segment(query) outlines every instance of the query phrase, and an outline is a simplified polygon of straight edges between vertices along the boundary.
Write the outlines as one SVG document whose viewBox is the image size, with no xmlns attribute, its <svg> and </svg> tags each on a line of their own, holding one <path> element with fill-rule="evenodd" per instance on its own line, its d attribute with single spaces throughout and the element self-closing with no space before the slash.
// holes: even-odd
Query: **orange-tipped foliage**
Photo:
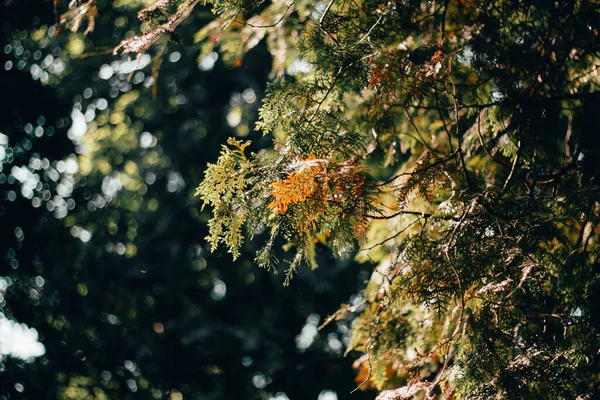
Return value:
<svg viewBox="0 0 600 400">
<path fill-rule="evenodd" d="M 283 215 L 291 204 L 303 203 L 310 197 L 319 194 L 317 197 L 322 197 L 322 184 L 318 179 L 326 176 L 325 160 L 318 160 L 313 156 L 308 156 L 301 167 L 289 174 L 286 179 L 272 183 L 273 188 L 270 195 L 275 199 L 267 206 L 275 211 L 275 215 Z"/>
</svg>

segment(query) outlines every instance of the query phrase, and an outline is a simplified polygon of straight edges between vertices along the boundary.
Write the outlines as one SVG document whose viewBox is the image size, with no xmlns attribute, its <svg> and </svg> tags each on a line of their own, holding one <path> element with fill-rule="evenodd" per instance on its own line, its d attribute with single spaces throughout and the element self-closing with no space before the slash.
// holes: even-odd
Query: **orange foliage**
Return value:
<svg viewBox="0 0 600 400">
<path fill-rule="evenodd" d="M 371 89 L 384 83 L 389 84 L 391 79 L 389 73 L 387 73 L 385 64 L 374 62 L 373 63 L 374 66 L 371 72 L 371 76 L 369 81 L 368 88 Z"/>
<path fill-rule="evenodd" d="M 330 164 L 325 160 L 317 159 L 313 156 L 308 156 L 286 179 L 272 183 L 272 188 L 270 195 L 275 199 L 267 206 L 278 215 L 285 214 L 291 205 L 304 203 L 310 200 L 310 211 L 305 213 L 304 218 L 297 222 L 298 229 L 302 232 L 316 232 L 318 217 L 330 206 L 336 207 L 341 218 L 352 224 L 355 238 L 362 238 L 368 229 L 369 222 L 366 216 L 369 206 L 374 200 L 373 196 L 365 192 L 366 177 L 363 173 L 364 169 L 353 164 L 354 160 L 339 164 Z M 327 234 L 315 240 L 325 242 Z"/>
<path fill-rule="evenodd" d="M 285 180 L 272 183 L 273 188 L 270 194 L 275 199 L 267 206 L 274 210 L 275 214 L 280 215 L 285 213 L 290 205 L 304 202 L 312 195 L 318 191 L 321 185 L 317 182 L 317 178 L 325 173 L 325 166 L 323 162 L 315 162 L 314 156 L 310 156 L 304 161 L 308 164 L 292 172 Z"/>
</svg>

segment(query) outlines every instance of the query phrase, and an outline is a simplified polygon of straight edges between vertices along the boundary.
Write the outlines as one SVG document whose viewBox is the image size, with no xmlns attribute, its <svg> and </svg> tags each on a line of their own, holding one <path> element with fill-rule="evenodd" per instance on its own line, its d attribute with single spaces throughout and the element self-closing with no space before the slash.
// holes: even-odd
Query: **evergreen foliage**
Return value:
<svg viewBox="0 0 600 400">
<path fill-rule="evenodd" d="M 218 17 L 195 36 L 207 52 L 217 46 L 234 67 L 241 65 L 243 54 L 263 39 L 274 56 L 273 77 L 255 128 L 274 137 L 274 148 L 246 156 L 242 142 L 231 140 L 215 164 L 209 166 L 197 193 L 213 210 L 209 239 L 213 247 L 222 242 L 236 258 L 245 236 L 251 237 L 266 227 L 271 232 L 265 248 L 257 253 L 258 265 L 278 269 L 275 245 L 280 237 L 296 250 L 287 268 L 286 284 L 302 262 L 316 268 L 316 254 L 323 245 L 344 256 L 358 243 L 358 258 L 375 264 L 373 275 L 363 291 L 363 303 L 342 307 L 342 314 L 358 312 L 349 349 L 364 353 L 357 361 L 359 387 L 377 387 L 380 399 L 439 398 L 489 399 L 590 398 L 600 395 L 600 323 L 597 305 L 600 295 L 599 225 L 600 217 L 598 138 L 600 95 L 600 5 L 595 1 L 483 1 L 467 0 L 379 2 L 374 0 L 313 2 L 298 0 L 267 3 L 212 1 Z M 156 36 L 172 31 L 177 25 L 169 22 L 121 45 L 123 51 L 146 51 Z M 178 21 L 190 13 L 196 2 L 183 2 L 167 21 Z"/>
</svg>

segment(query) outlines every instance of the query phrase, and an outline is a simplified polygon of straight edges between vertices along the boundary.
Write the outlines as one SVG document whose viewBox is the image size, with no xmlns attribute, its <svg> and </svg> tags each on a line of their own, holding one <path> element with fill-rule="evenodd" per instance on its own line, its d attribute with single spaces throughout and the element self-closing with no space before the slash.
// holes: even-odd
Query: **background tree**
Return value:
<svg viewBox="0 0 600 400">
<path fill-rule="evenodd" d="M 1 85 L 5 100 L 0 120 L 0 398 L 59 399 L 113 398 L 270 399 L 331 397 L 334 391 L 340 399 L 353 389 L 351 359 L 342 359 L 342 342 L 350 339 L 349 324 L 344 321 L 320 334 L 315 331 L 320 319 L 357 291 L 366 271 L 358 264 L 322 257 L 332 266 L 315 274 L 303 274 L 293 287 L 283 290 L 280 277 L 253 268 L 253 244 L 240 251 L 247 261 L 233 265 L 221 253 L 210 254 L 205 242 L 207 213 L 201 213 L 193 191 L 208 161 L 215 161 L 224 137 L 249 134 L 272 61 L 262 44 L 246 56 L 246 63 L 234 69 L 225 66 L 216 52 L 198 60 L 198 46 L 192 39 L 198 27 L 213 20 L 209 10 L 198 8 L 178 28 L 184 43 L 163 42 L 138 60 L 110 54 L 122 38 L 135 34 L 141 2 L 86 2 L 57 5 L 61 33 L 56 35 L 52 2 L 31 1 L 5 2 L 0 17 L 3 32 Z M 5 350 L 5 320 L 35 328 L 46 351 L 22 359 Z M 90 15 L 94 17 L 94 30 L 84 35 Z M 164 58 L 159 70 L 151 60 L 159 53 Z"/>
</svg>

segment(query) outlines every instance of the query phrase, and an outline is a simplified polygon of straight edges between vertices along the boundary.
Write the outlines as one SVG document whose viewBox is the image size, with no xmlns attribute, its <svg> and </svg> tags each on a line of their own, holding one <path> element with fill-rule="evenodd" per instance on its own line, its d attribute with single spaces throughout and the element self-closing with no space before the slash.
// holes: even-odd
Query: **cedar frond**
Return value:
<svg viewBox="0 0 600 400">
<path fill-rule="evenodd" d="M 270 195 L 275 199 L 268 206 L 278 215 L 284 214 L 290 205 L 305 202 L 307 198 L 315 194 L 321 185 L 318 181 L 318 178 L 323 176 L 325 171 L 325 164 L 324 160 L 318 160 L 313 156 L 308 156 L 285 180 L 272 183 L 273 188 Z"/>
</svg>

